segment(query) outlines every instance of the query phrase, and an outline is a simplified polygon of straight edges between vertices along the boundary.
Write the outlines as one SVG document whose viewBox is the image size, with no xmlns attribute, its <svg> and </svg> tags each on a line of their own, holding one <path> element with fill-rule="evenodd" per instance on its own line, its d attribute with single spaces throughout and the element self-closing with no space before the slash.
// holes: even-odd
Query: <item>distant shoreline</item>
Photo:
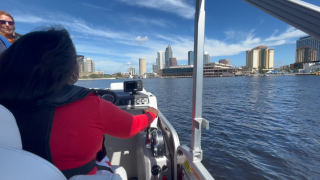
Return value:
<svg viewBox="0 0 320 180">
<path fill-rule="evenodd" d="M 77 79 L 80 80 L 95 80 L 108 79 L 117 79 L 115 78 L 89 78 L 87 79 Z"/>
</svg>

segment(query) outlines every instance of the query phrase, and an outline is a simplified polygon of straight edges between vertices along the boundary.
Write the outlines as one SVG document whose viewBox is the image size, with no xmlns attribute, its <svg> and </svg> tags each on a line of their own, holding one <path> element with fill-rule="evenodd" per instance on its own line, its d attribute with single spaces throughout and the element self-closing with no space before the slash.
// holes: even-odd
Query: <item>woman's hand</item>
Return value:
<svg viewBox="0 0 320 180">
<path fill-rule="evenodd" d="M 149 107 L 143 111 L 146 113 L 147 112 L 151 112 L 155 114 L 157 117 L 158 115 L 158 110 L 152 107 Z"/>
</svg>

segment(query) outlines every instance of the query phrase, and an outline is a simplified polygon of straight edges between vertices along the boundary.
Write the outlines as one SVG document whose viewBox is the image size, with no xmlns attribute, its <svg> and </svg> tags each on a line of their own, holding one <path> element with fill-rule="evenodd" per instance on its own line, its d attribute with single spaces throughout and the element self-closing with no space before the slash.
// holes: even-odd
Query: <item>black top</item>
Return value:
<svg viewBox="0 0 320 180">
<path fill-rule="evenodd" d="M 3 41 L 0 39 L 0 56 L 7 48 Z"/>
</svg>

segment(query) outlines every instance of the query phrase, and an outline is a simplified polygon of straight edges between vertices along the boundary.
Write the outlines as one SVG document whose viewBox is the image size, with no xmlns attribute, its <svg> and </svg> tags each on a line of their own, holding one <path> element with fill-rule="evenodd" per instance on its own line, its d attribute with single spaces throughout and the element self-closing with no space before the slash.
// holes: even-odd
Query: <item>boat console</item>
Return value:
<svg viewBox="0 0 320 180">
<path fill-rule="evenodd" d="M 105 145 L 107 150 L 107 154 L 112 164 L 122 166 L 126 169 L 128 177 L 140 179 L 147 179 L 162 178 L 163 174 L 166 173 L 171 176 L 171 159 L 164 139 L 162 130 L 159 126 L 158 117 L 156 117 L 152 124 L 144 131 L 129 139 L 119 139 L 105 134 Z M 142 80 L 136 81 L 128 81 L 121 83 L 112 83 L 109 89 L 95 89 L 96 93 L 103 99 L 112 103 L 121 109 L 133 115 L 143 114 L 145 109 L 149 107 L 153 107 L 157 109 L 157 98 L 151 93 L 146 91 L 143 87 Z"/>
</svg>

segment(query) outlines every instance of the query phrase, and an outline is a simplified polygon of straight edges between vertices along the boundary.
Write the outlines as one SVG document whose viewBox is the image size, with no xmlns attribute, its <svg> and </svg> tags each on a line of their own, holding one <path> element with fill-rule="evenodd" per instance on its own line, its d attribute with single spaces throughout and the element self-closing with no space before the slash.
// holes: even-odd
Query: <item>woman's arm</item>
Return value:
<svg viewBox="0 0 320 180">
<path fill-rule="evenodd" d="M 145 110 L 145 114 L 138 115 L 136 116 L 132 115 L 129 113 L 122 110 L 116 106 L 109 102 L 104 100 L 101 100 L 100 107 L 100 111 L 102 119 L 103 129 L 104 133 L 115 137 L 122 138 L 129 138 L 134 136 L 149 126 L 157 116 L 158 112 L 156 109 L 152 108 L 148 108 Z"/>
</svg>

